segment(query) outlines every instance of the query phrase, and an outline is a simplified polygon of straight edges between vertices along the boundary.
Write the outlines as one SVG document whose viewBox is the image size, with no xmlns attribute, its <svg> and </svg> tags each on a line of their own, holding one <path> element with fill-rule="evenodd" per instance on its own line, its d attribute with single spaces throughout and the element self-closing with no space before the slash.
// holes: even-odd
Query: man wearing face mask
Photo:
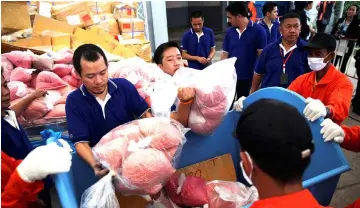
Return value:
<svg viewBox="0 0 360 208">
<path fill-rule="evenodd" d="M 347 76 L 338 71 L 330 62 L 335 57 L 336 41 L 332 35 L 324 33 L 317 33 L 308 44 L 306 47 L 308 51 L 308 63 L 312 72 L 304 74 L 292 82 L 288 89 L 297 93 L 306 98 L 307 105 L 304 111 L 305 117 L 312 122 L 321 117 L 329 118 L 338 124 L 342 123 L 347 117 L 349 113 L 353 87 Z M 237 101 L 235 102 L 234 106 L 237 111 L 242 111 L 243 106 L 243 102 L 246 98 L 242 97 Z"/>
<path fill-rule="evenodd" d="M 259 200 L 253 203 L 249 208 L 283 208 L 322 207 L 313 196 L 309 190 L 303 188 L 302 183 L 302 177 L 311 160 L 310 157 L 314 151 L 314 147 L 311 130 L 305 118 L 299 113 L 297 109 L 283 102 L 270 99 L 262 99 L 252 104 L 243 112 L 236 129 L 236 134 L 239 140 L 241 148 L 241 165 L 243 174 L 250 184 L 253 184 L 257 188 L 259 196 Z"/>
</svg>

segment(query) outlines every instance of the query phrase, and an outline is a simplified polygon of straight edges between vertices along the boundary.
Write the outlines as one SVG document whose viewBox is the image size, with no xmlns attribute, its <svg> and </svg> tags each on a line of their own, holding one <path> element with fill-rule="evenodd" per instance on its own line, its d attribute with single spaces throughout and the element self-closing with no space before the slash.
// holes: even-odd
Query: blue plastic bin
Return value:
<svg viewBox="0 0 360 208">
<path fill-rule="evenodd" d="M 311 191 L 320 204 L 327 206 L 329 204 L 336 188 L 340 175 L 350 169 L 346 159 L 338 144 L 332 143 L 324 143 L 320 133 L 320 123 L 322 119 L 311 124 L 313 134 L 315 142 L 315 151 L 312 156 L 312 160 L 303 177 L 303 185 Z M 186 136 L 188 141 L 184 146 L 177 168 L 180 168 L 222 155 L 227 153 L 231 153 L 237 173 L 238 182 L 245 182 L 240 170 L 240 147 L 238 142 L 232 135 L 236 127 L 240 114 L 236 112 L 229 112 L 222 123 L 216 130 L 213 135 L 207 136 L 200 136 L 190 132 Z M 73 208 L 67 203 L 63 205 L 63 201 L 75 198 L 79 205 L 81 198 L 81 194 L 89 187 L 97 181 L 91 168 L 86 164 L 74 152 L 73 157 L 73 164 L 70 172 L 66 174 L 67 179 L 58 177 L 54 180 L 62 180 L 73 181 L 73 186 L 69 185 L 58 186 L 59 183 L 55 182 L 58 193 L 62 203 L 63 207 Z M 259 91 L 248 97 L 243 104 L 245 108 L 252 103 L 262 98 L 269 98 L 281 100 L 292 105 L 302 112 L 305 106 L 304 99 L 295 93 L 279 88 L 268 88 Z"/>
</svg>

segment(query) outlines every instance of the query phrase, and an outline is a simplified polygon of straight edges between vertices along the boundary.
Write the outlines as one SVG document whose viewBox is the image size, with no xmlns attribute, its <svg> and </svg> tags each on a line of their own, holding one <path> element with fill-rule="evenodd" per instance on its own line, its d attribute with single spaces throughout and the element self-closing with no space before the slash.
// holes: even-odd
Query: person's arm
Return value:
<svg viewBox="0 0 360 208">
<path fill-rule="evenodd" d="M 36 91 L 22 99 L 18 102 L 10 107 L 10 109 L 14 111 L 17 118 L 18 117 L 27 109 L 27 108 L 34 100 L 43 96 L 46 94 L 46 91 L 38 89 Z"/>
<path fill-rule="evenodd" d="M 259 31 L 258 31 L 256 44 L 257 52 L 258 57 L 260 57 L 261 54 L 263 49 L 264 49 L 267 43 L 267 38 L 265 29 L 263 27 L 259 26 Z"/>
<path fill-rule="evenodd" d="M 341 147 L 350 151 L 356 152 L 360 152 L 360 126 L 356 126 L 350 127 L 343 125 L 341 126 L 345 133 L 345 137 L 343 142 L 341 143 Z"/>
<path fill-rule="evenodd" d="M 178 107 L 178 111 L 176 112 L 172 112 L 170 116 L 171 118 L 177 121 L 183 125 L 185 127 L 187 127 L 188 123 L 189 116 L 190 112 L 191 105 L 195 96 L 195 90 L 192 88 L 180 88 L 178 91 L 178 97 L 180 101 L 180 103 Z"/>
<path fill-rule="evenodd" d="M 230 40 L 230 35 L 229 37 L 230 32 L 229 29 L 224 38 L 223 45 L 223 50 L 221 56 L 221 60 L 223 60 L 229 58 L 228 53 L 229 55 L 230 49 L 230 43 L 231 45 L 229 38 Z"/>
<path fill-rule="evenodd" d="M 200 57 L 198 56 L 193 56 L 187 53 L 188 52 L 184 50 L 183 49 L 182 54 L 183 59 L 188 60 L 198 61 Z"/>
<path fill-rule="evenodd" d="M 26 198 L 30 202 L 36 202 L 38 193 L 44 188 L 44 183 L 41 181 L 37 181 L 34 183 L 30 183 L 26 182 L 21 178 L 16 170 L 17 166 L 23 161 L 19 160 L 16 160 L 8 156 L 3 152 L 1 152 L 1 173 L 3 177 L 6 175 L 10 175 L 9 179 L 6 184 L 2 184 L 1 203 L 1 207 L 9 208 L 13 207 Z"/>
<path fill-rule="evenodd" d="M 206 64 L 207 60 L 205 59 L 208 57 L 191 56 L 193 55 L 188 54 L 188 51 L 190 47 L 189 44 L 189 40 L 188 33 L 184 33 L 183 37 L 182 38 L 181 45 L 182 51 L 182 55 L 183 59 L 188 60 L 197 61 L 203 64 Z"/>
<path fill-rule="evenodd" d="M 348 79 L 338 80 L 338 85 L 335 89 L 331 94 L 329 98 L 329 102 L 326 107 L 328 108 L 330 112 L 330 116 L 329 118 L 333 120 L 335 123 L 339 124 L 341 123 L 348 117 L 350 109 L 353 90 L 353 87 L 351 83 Z"/>
<path fill-rule="evenodd" d="M 211 61 L 215 55 L 216 51 L 215 46 L 211 48 L 210 53 L 208 57 L 208 61 Z"/>
<path fill-rule="evenodd" d="M 259 90 L 263 75 L 255 73 L 254 72 L 253 81 L 252 79 L 252 84 L 251 88 L 250 93 L 251 94 L 257 91 L 258 90 Z"/>
</svg>

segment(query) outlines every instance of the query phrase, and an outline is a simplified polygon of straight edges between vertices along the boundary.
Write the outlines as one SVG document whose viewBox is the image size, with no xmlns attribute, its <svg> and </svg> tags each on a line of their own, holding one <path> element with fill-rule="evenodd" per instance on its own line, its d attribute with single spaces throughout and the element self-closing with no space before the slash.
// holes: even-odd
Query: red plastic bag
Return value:
<svg viewBox="0 0 360 208">
<path fill-rule="evenodd" d="M 164 186 L 166 193 L 173 202 L 179 206 L 188 206 L 193 207 L 202 206 L 208 203 L 206 182 L 202 177 L 189 176 L 187 177 L 183 174 L 180 175 L 174 174 L 169 180 L 167 184 Z"/>
</svg>

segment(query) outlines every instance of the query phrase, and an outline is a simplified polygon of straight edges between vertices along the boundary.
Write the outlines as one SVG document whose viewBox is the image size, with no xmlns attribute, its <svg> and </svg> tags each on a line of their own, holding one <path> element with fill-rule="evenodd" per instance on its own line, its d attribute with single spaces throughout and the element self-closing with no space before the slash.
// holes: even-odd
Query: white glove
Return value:
<svg viewBox="0 0 360 208">
<path fill-rule="evenodd" d="M 321 117 L 325 117 L 326 115 L 327 114 L 325 105 L 319 100 L 315 100 L 311 98 L 307 98 L 305 102 L 307 103 L 307 104 L 303 112 L 305 116 L 309 121 L 313 122 L 319 118 Z"/>
<path fill-rule="evenodd" d="M 334 141 L 340 144 L 341 143 L 343 142 L 345 137 L 345 133 L 343 129 L 338 125 L 335 123 L 330 119 L 325 119 L 321 124 L 323 127 L 320 132 L 323 136 L 325 142 Z"/>
<path fill-rule="evenodd" d="M 243 102 L 246 98 L 247 97 L 243 96 L 241 97 L 234 103 L 234 107 L 237 112 L 242 112 L 243 108 Z"/>
<path fill-rule="evenodd" d="M 63 139 L 58 139 L 58 141 L 62 144 L 64 148 L 68 150 L 70 152 L 72 152 L 73 151 L 68 143 L 69 142 L 67 142 Z"/>
<path fill-rule="evenodd" d="M 29 183 L 46 178 L 48 175 L 53 174 L 68 172 L 70 170 L 72 157 L 69 151 L 65 148 L 57 146 L 55 142 L 45 146 L 41 146 L 35 149 L 31 152 L 28 155 L 19 165 L 17 169 L 19 176 L 25 181 Z"/>
</svg>

